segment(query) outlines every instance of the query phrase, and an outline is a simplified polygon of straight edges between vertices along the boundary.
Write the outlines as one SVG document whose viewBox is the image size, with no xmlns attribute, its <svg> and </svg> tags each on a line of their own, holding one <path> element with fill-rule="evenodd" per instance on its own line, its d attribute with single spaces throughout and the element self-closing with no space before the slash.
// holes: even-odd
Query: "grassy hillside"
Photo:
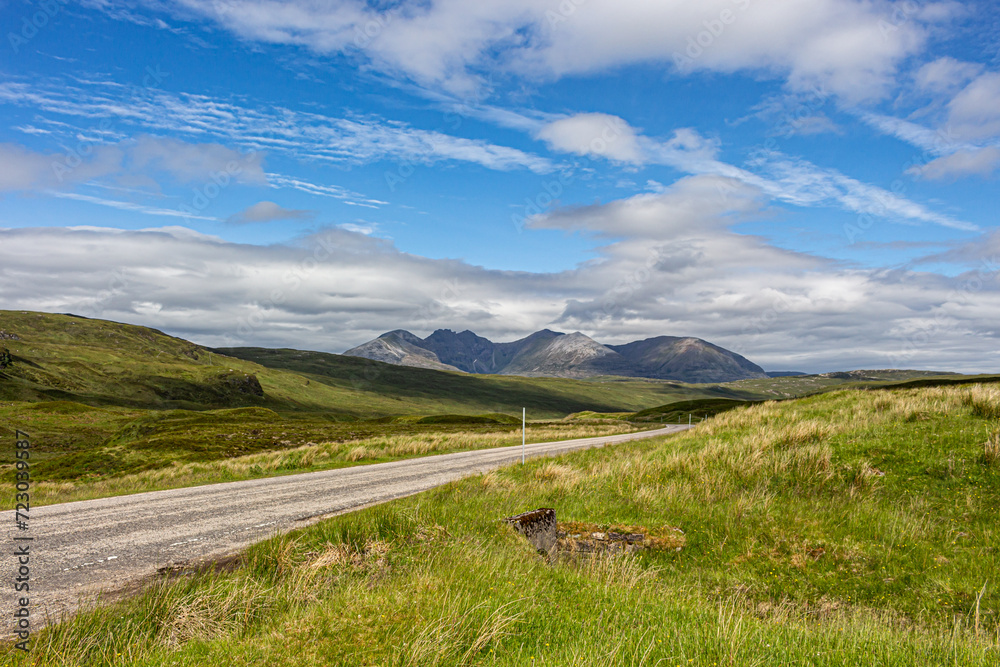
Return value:
<svg viewBox="0 0 1000 667">
<path fill-rule="evenodd" d="M 586 410 L 601 412 L 632 411 L 668 402 L 699 397 L 728 397 L 751 398 L 759 394 L 735 388 L 707 385 L 691 385 L 675 382 L 613 377 L 601 377 L 585 380 L 489 375 L 473 375 L 392 365 L 360 358 L 325 353 L 283 349 L 249 348 L 222 348 L 219 352 L 269 368 L 290 371 L 335 388 L 400 398 L 406 403 L 426 406 L 420 412 L 451 411 L 472 404 L 481 412 L 519 411 L 525 405 L 535 414 L 548 417 Z"/>
<path fill-rule="evenodd" d="M 322 409 L 336 410 L 338 394 L 325 385 L 311 386 L 295 374 L 267 369 L 241 360 L 222 357 L 190 342 L 144 327 L 63 315 L 15 311 L 0 311 L 0 329 L 8 337 L 0 343 L 11 351 L 13 363 L 0 373 L 0 401 L 31 401 L 62 400 L 97 406 L 156 409 L 199 409 L 256 406 L 287 410 Z"/>
<path fill-rule="evenodd" d="M 255 664 L 282 665 L 642 665 L 996 665 L 1000 647 L 1000 536 L 995 519 L 1000 500 L 1000 389 L 992 384 L 897 390 L 839 391 L 787 402 L 739 407 L 716 416 L 684 435 L 529 462 L 339 518 L 262 543 L 246 552 L 235 571 L 170 578 L 135 599 L 87 613 L 41 634 L 31 660 L 37 665 L 150 665 Z M 554 507 L 570 533 L 590 527 L 673 537 L 635 555 L 585 557 L 566 553 L 550 565 L 498 519 L 536 507 Z"/>
<path fill-rule="evenodd" d="M 559 417 L 582 410 L 631 411 L 675 400 L 705 396 L 741 394 L 738 390 L 693 387 L 676 383 L 638 380 L 594 381 L 475 376 L 396 366 L 368 360 L 323 353 L 249 348 L 226 350 L 228 356 L 148 328 L 63 315 L 0 310 L 0 330 L 13 337 L 0 342 L 12 352 L 13 363 L 0 372 L 0 402 L 62 400 L 97 406 L 142 409 L 183 409 L 196 410 L 258 406 L 281 412 L 323 412 L 353 419 L 403 414 L 518 412 L 526 405 L 536 417 Z"/>
</svg>

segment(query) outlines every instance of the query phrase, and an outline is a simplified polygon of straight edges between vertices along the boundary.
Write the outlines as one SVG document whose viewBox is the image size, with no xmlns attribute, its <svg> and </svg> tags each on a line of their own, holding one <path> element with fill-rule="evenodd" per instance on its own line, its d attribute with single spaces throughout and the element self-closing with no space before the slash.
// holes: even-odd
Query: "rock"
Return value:
<svg viewBox="0 0 1000 667">
<path fill-rule="evenodd" d="M 512 526 L 520 533 L 542 554 L 551 555 L 557 543 L 557 526 L 555 510 L 550 508 L 541 508 L 503 519 L 504 522 Z"/>
<path fill-rule="evenodd" d="M 625 534 L 613 532 L 608 532 L 608 539 L 614 541 L 621 541 L 629 543 L 634 543 L 643 541 L 645 539 L 645 535 L 641 533 L 635 533 Z"/>
<path fill-rule="evenodd" d="M 264 391 L 256 375 L 236 372 L 226 374 L 219 375 L 219 381 L 226 392 L 231 393 L 245 394 L 260 397 L 264 397 Z"/>
</svg>

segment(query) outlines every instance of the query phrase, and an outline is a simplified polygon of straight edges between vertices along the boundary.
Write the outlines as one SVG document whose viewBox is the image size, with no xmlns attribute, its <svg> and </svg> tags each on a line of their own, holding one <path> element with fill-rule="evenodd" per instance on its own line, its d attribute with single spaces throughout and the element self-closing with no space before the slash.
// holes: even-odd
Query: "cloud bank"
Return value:
<svg viewBox="0 0 1000 667">
<path fill-rule="evenodd" d="M 179 228 L 127 231 L 92 228 L 2 230 L 0 236 L 7 258 L 0 280 L 0 295 L 7 307 L 67 312 L 155 326 L 209 345 L 264 345 L 340 351 L 401 325 L 423 334 L 440 327 L 470 329 L 496 340 L 511 340 L 543 327 L 579 331 L 611 343 L 658 335 L 695 335 L 729 347 L 770 368 L 814 371 L 867 367 L 912 367 L 975 371 L 1000 370 L 995 313 L 1000 309 L 1000 233 L 951 251 L 946 260 L 966 266 L 965 273 L 952 277 L 916 270 L 859 270 L 811 255 L 778 248 L 759 238 L 730 232 L 731 224 L 760 214 L 762 191 L 741 182 L 708 175 L 687 178 L 662 191 L 589 207 L 558 210 L 529 220 L 529 227 L 586 231 L 601 242 L 600 258 L 565 272 L 539 273 L 489 270 L 454 260 L 430 259 L 398 251 L 389 241 L 341 228 L 329 228 L 289 245 L 258 246 L 232 243 Z M 730 195 L 725 200 L 713 196 L 722 184 Z"/>
</svg>

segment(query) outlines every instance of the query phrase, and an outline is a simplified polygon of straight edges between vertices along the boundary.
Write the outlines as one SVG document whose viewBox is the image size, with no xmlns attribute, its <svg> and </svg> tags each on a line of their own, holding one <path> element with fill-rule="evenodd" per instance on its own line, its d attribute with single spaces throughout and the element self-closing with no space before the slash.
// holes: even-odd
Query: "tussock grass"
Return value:
<svg viewBox="0 0 1000 667">
<path fill-rule="evenodd" d="M 979 417 L 986 419 L 1000 419 L 1000 388 L 989 386 L 976 385 L 974 390 L 971 390 L 964 394 L 962 398 L 963 404 L 967 406 L 973 415 Z"/>
<path fill-rule="evenodd" d="M 1000 469 L 984 462 L 984 442 L 997 442 L 996 422 L 978 407 L 992 395 L 989 387 L 967 386 L 898 391 L 843 391 L 787 403 L 767 403 L 731 410 L 682 435 L 532 461 L 325 522 L 254 546 L 236 571 L 167 580 L 138 598 L 89 612 L 41 633 L 33 658 L 37 665 L 139 664 L 149 666 L 222 664 L 315 665 L 776 665 L 994 665 L 1000 662 L 1000 598 L 995 581 L 1000 564 L 996 509 L 1000 504 Z M 602 526 L 672 526 L 684 531 L 682 550 L 651 550 L 628 556 L 604 555 L 549 564 L 499 518 L 541 506 L 556 507 L 560 521 Z M 171 619 L 182 611 L 191 629 L 180 632 Z"/>
<path fill-rule="evenodd" d="M 616 592 L 634 589 L 644 583 L 655 581 L 656 577 L 656 569 L 643 566 L 637 557 L 625 554 L 614 554 L 602 553 L 589 558 L 578 559 L 574 561 L 576 567 L 579 573 L 585 577 L 599 583 L 599 590 L 606 594 L 615 594 Z"/>
<path fill-rule="evenodd" d="M 990 436 L 984 444 L 983 460 L 985 464 L 992 466 L 1000 466 L 1000 430 Z"/>
</svg>

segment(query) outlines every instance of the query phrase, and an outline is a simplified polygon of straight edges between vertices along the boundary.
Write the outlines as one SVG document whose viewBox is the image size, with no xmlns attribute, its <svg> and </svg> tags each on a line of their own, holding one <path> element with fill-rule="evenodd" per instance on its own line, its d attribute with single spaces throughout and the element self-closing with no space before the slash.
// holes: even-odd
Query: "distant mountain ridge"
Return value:
<svg viewBox="0 0 1000 667">
<path fill-rule="evenodd" d="M 423 339 L 405 330 L 393 330 L 342 354 L 400 365 L 479 374 L 493 374 L 544 377 L 582 378 L 603 375 L 673 380 L 694 383 L 722 382 L 768 377 L 763 369 L 740 355 L 698 338 L 662 336 L 620 345 L 604 345 L 579 332 L 567 334 L 545 329 L 513 342 L 495 343 L 468 330 L 459 333 L 446 329 L 440 329 Z"/>
</svg>

